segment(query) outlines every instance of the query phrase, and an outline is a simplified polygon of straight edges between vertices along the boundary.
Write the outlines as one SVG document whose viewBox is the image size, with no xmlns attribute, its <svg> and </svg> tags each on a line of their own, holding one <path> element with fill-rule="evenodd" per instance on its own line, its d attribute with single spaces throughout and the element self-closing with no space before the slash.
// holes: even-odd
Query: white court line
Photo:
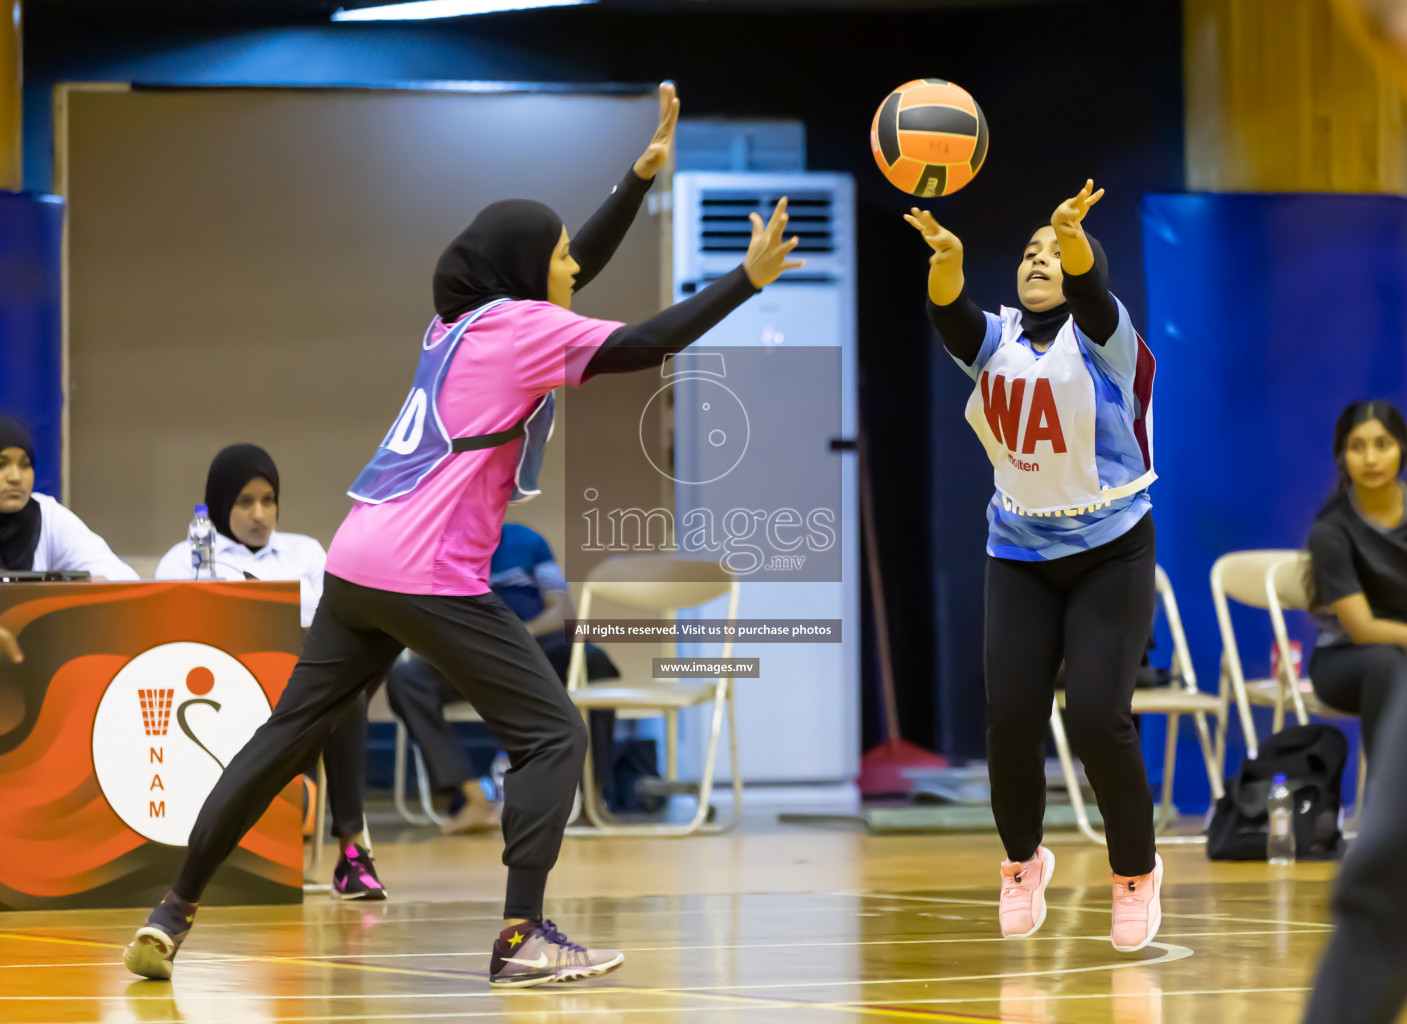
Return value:
<svg viewBox="0 0 1407 1024">
<path fill-rule="evenodd" d="M 611 1015 L 677 1014 L 707 1012 L 718 1014 L 753 1009 L 763 1005 L 775 1010 L 804 1009 L 863 1012 L 870 1009 L 883 1016 L 888 1009 L 901 1011 L 907 1006 L 996 1002 L 1004 997 L 991 996 L 966 999 L 934 1000 L 906 1000 L 879 1009 L 867 1003 L 784 1003 L 739 998 L 745 1005 L 726 1007 L 712 1005 L 624 1008 L 573 1006 L 560 1012 L 566 1017 L 589 1017 Z M 401 1022 L 426 1020 L 500 1018 L 515 1011 L 528 1011 L 526 1006 L 508 1007 L 490 1011 L 465 1011 L 450 1013 L 413 1013 L 280 1017 L 266 1018 L 272 1021 L 303 1022 L 322 1024 L 357 1021 L 394 1021 Z M 1212 996 L 1220 995 L 1287 994 L 1307 992 L 1309 988 L 1260 988 L 1250 989 L 1190 990 L 1162 993 L 1163 997 Z M 1056 999 L 1103 999 L 1113 1003 L 1124 997 L 1107 994 L 1058 994 L 1037 998 Z M 549 1013 L 545 1001 L 554 997 L 544 993 L 524 993 L 511 998 L 537 997 L 541 1002 L 529 1012 Z M 49 1021 L 21 1021 L 13 1024 L 53 1024 Z M 595 991 L 608 992 L 628 991 L 619 989 L 601 989 Z M 580 995 L 588 990 L 580 989 L 571 994 Z"/>
<path fill-rule="evenodd" d="M 667 990 L 678 993 L 753 991 L 800 988 L 815 989 L 830 987 L 906 984 L 932 984 L 1028 977 L 1048 977 L 1124 969 L 1134 967 L 1148 967 L 1190 958 L 1195 952 L 1187 947 L 1154 941 L 1148 947 L 1164 950 L 1163 954 L 1151 959 L 1102 964 L 1083 967 L 1035 971 L 1009 972 L 964 976 L 939 976 L 887 979 L 849 979 L 830 981 L 818 981 L 812 980 L 790 983 L 721 984 L 704 986 L 675 987 Z M 1099 941 L 1108 942 L 1108 936 L 1099 936 Z"/>
<path fill-rule="evenodd" d="M 1250 988 L 1166 991 L 1150 991 L 1146 993 L 1119 994 L 1115 993 L 1036 993 L 1028 995 L 983 995 L 964 998 L 955 997 L 922 999 L 906 999 L 894 1005 L 899 1008 L 909 1005 L 955 1005 L 986 1002 L 1076 1000 L 1102 999 L 1116 1004 L 1119 1000 L 1203 996 L 1282 994 L 1303 993 L 1313 991 L 1309 986 L 1292 987 Z M 872 1005 L 863 1001 L 845 1004 L 827 1004 L 861 1007 Z"/>
<path fill-rule="evenodd" d="M 1281 924 L 1294 927 L 1333 930 L 1332 923 L 1294 921 L 1290 920 L 1245 918 L 1222 914 L 1204 914 L 1174 913 L 1163 911 L 1163 918 L 1222 921 L 1230 923 L 1268 925 Z M 848 892 L 840 891 L 825 894 L 830 895 L 956 905 L 999 907 L 999 901 L 905 895 L 882 892 Z M 1062 905 L 1047 902 L 1048 909 L 1081 912 L 1108 913 L 1105 909 L 1097 907 Z"/>
<path fill-rule="evenodd" d="M 303 930 L 315 928 L 341 928 L 365 915 L 366 911 L 357 912 L 354 904 L 344 904 L 337 908 L 344 911 L 343 916 L 326 919 L 293 918 L 230 922 L 202 922 L 201 932 L 219 930 L 297 928 Z M 28 933 L 41 936 L 80 931 L 85 933 L 106 932 L 133 932 L 139 925 L 129 922 L 112 925 L 73 925 L 13 926 L 2 929 L 15 934 Z M 426 923 L 461 922 L 502 922 L 502 912 L 484 915 L 435 916 L 418 918 L 397 916 L 376 919 L 378 928 L 394 925 L 415 926 Z M 615 917 L 666 913 L 672 916 L 692 916 L 721 913 L 717 907 L 692 909 L 662 907 L 646 909 L 623 909 L 611 911 Z M 795 896 L 808 898 L 849 894 L 797 891 L 780 893 L 715 893 L 694 895 L 727 897 L 731 899 L 739 897 Z M 592 907 L 577 912 L 564 910 L 554 913 L 553 921 L 570 921 L 589 917 Z M 787 908 L 787 914 L 833 912 L 836 908 L 803 905 Z M 444 906 L 444 901 L 420 900 L 412 902 L 397 902 L 396 907 L 425 905 Z M 640 897 L 574 897 L 579 900 L 658 899 L 657 895 Z M 55 911 L 51 913 L 81 913 L 85 911 Z M 304 908 L 314 905 L 305 903 Z"/>
<path fill-rule="evenodd" d="M 619 952 L 636 953 L 733 950 L 851 947 L 878 945 L 903 945 L 1001 943 L 1009 941 L 999 936 L 959 936 L 947 938 L 818 941 L 635 947 L 619 947 Z M 205 954 L 188 950 L 184 963 L 210 964 L 228 963 L 326 960 L 358 960 L 421 959 L 441 957 L 489 957 L 489 952 L 466 951 L 462 952 L 429 951 L 425 952 L 301 954 L 283 957 L 276 954 L 236 955 Z M 1182 939 L 1208 937 L 1221 938 L 1275 935 L 1322 935 L 1322 929 L 1289 929 L 1274 928 L 1258 930 L 1160 933 L 1164 939 Z M 30 964 L 0 964 L 0 969 L 79 968 L 125 966 L 120 961 L 104 962 L 94 961 Z M 1025 942 L 1058 941 L 1109 941 L 1106 934 L 1074 936 L 1052 934 L 1029 937 Z"/>
</svg>

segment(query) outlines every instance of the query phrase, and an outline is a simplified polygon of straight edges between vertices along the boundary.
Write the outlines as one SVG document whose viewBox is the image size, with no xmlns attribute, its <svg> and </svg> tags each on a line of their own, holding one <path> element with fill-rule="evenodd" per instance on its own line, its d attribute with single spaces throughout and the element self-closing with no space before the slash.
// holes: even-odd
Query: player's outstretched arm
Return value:
<svg viewBox="0 0 1407 1024">
<path fill-rule="evenodd" d="M 1062 203 L 1051 216 L 1051 224 L 1056 234 L 1063 274 L 1063 292 L 1076 324 L 1084 335 L 1101 347 L 1115 334 L 1119 324 L 1118 305 L 1108 288 L 1107 275 L 1096 259 L 1093 246 L 1082 225 L 1087 212 L 1104 196 L 1104 189 L 1095 190 L 1092 179 L 1088 179 L 1077 195 Z M 1129 357 L 1136 359 L 1135 337 L 1130 330 L 1125 339 Z"/>
<path fill-rule="evenodd" d="M 1088 273 L 1094 266 L 1094 252 L 1081 225 L 1089 209 L 1103 197 L 1104 189 L 1094 190 L 1092 179 L 1088 179 L 1077 195 L 1063 202 L 1052 215 L 1050 222 L 1055 231 L 1060 250 L 1061 265 L 1064 274 L 1078 276 Z"/>
<path fill-rule="evenodd" d="M 952 304 L 962 292 L 965 282 L 963 270 L 963 246 L 959 238 L 949 230 L 940 225 L 929 211 L 915 207 L 903 218 L 919 232 L 932 251 L 928 284 L 929 297 L 933 304 L 940 307 Z"/>
<path fill-rule="evenodd" d="M 656 131 L 649 144 L 622 181 L 617 184 L 604 202 L 573 237 L 570 246 L 571 255 L 581 269 L 577 274 L 574 292 L 579 292 L 599 274 L 614 254 L 636 217 L 641 203 L 656 176 L 666 165 L 672 148 L 679 112 L 679 103 L 673 83 L 665 82 L 660 87 L 660 118 Z"/>
<path fill-rule="evenodd" d="M 971 366 L 979 353 L 987 331 L 987 318 L 976 304 L 965 292 L 962 243 L 956 235 L 939 224 L 930 212 L 915 207 L 903 218 L 918 231 L 931 249 L 927 309 L 930 322 L 938 333 L 946 349 L 965 364 Z"/>
<path fill-rule="evenodd" d="M 678 352 L 699 338 L 763 287 L 774 282 L 786 271 L 804 266 L 805 261 L 790 258 L 799 240 L 785 237 L 787 198 L 779 200 L 766 225 L 757 213 L 752 213 L 752 236 L 747 253 L 742 264 L 698 293 L 639 324 L 620 328 L 601 345 L 586 367 L 586 375 L 629 372 L 659 365 L 664 357 Z"/>
</svg>

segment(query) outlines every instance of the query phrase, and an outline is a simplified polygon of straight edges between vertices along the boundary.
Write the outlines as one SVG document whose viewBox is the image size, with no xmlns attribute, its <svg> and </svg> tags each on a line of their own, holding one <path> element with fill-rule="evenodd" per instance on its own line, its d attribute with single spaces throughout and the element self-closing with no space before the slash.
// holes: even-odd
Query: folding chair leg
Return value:
<svg viewBox="0 0 1407 1024">
<path fill-rule="evenodd" d="M 448 819 L 437 812 L 433 807 L 431 785 L 423 757 L 418 745 L 411 744 L 416 772 L 420 803 L 427 822 L 442 826 Z"/>
<path fill-rule="evenodd" d="M 325 842 L 327 795 L 327 782 L 325 764 L 319 754 L 316 771 L 317 788 L 311 863 L 307 872 L 312 878 L 317 878 L 321 867 Z M 303 887 L 304 893 L 329 892 L 332 886 L 327 883 L 305 881 Z"/>
<path fill-rule="evenodd" d="M 677 780 L 678 774 L 678 724 L 679 718 L 677 710 L 669 710 L 665 712 L 666 728 L 666 779 L 671 782 Z"/>
<path fill-rule="evenodd" d="M 1075 772 L 1071 753 L 1058 706 L 1053 702 L 1050 724 L 1072 806 L 1079 830 L 1093 842 L 1107 846 L 1107 840 L 1093 829 L 1089 821 L 1078 779 Z"/>
<path fill-rule="evenodd" d="M 317 795 L 313 843 L 313 869 L 315 873 L 321 863 L 325 842 L 327 799 L 327 777 L 325 764 L 320 754 L 317 764 Z"/>
<path fill-rule="evenodd" d="M 742 814 L 743 787 L 738 752 L 738 745 L 734 699 L 731 686 L 727 698 L 727 708 L 730 752 L 730 767 L 733 796 L 733 807 L 729 823 L 719 831 L 730 831 L 740 823 Z"/>
<path fill-rule="evenodd" d="M 1221 799 L 1224 794 L 1221 767 L 1216 757 L 1205 713 L 1199 712 L 1193 716 L 1197 731 L 1211 790 L 1213 801 Z"/>
<path fill-rule="evenodd" d="M 1343 829 L 1345 834 L 1352 833 L 1355 839 L 1365 802 L 1366 792 L 1368 781 L 1368 768 L 1365 751 L 1362 745 L 1362 738 L 1360 733 L 1360 744 L 1356 798 L 1353 813 L 1345 822 Z"/>
<path fill-rule="evenodd" d="M 1166 716 L 1166 736 L 1161 801 L 1155 821 L 1155 831 L 1160 831 L 1175 823 L 1177 818 L 1177 810 L 1173 801 L 1173 794 L 1180 715 L 1169 712 Z"/>
<path fill-rule="evenodd" d="M 393 800 L 396 811 L 408 824 L 420 826 L 431 824 L 429 819 L 412 811 L 407 803 L 408 780 L 406 766 L 408 739 L 408 731 L 403 723 L 397 718 L 396 723 L 395 752 L 395 762 L 393 772 Z"/>
<path fill-rule="evenodd" d="M 597 787 L 593 768 L 594 764 L 593 755 L 590 746 L 590 731 L 588 728 L 588 750 L 584 765 L 581 784 L 574 802 L 574 807 L 579 804 L 587 819 L 596 829 L 607 829 L 618 824 L 605 806 L 604 801 Z M 589 712 L 582 711 L 583 721 L 589 721 Z"/>
</svg>

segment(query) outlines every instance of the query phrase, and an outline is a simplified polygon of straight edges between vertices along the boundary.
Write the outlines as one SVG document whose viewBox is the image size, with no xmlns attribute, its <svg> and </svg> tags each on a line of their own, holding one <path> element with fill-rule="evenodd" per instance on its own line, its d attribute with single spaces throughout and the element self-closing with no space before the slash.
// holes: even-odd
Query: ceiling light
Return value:
<svg viewBox="0 0 1407 1024">
<path fill-rule="evenodd" d="M 419 20 L 458 17 L 481 14 L 551 7 L 572 6 L 594 3 L 598 0 L 412 0 L 408 2 L 353 9 L 339 9 L 332 16 L 333 21 Z"/>
</svg>

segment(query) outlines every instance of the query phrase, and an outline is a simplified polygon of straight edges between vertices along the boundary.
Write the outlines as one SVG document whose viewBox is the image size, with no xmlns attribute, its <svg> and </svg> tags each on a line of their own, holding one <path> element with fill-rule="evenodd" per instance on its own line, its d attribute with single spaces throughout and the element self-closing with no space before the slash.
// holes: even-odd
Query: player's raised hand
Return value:
<svg viewBox="0 0 1407 1024">
<path fill-rule="evenodd" d="M 1082 230 L 1081 224 L 1089 209 L 1103 197 L 1105 190 L 1101 188 L 1095 192 L 1092 179 L 1088 179 L 1079 193 L 1061 204 L 1051 217 L 1051 224 L 1059 235 L 1068 235 Z"/>
<path fill-rule="evenodd" d="M 7 630 L 0 628 L 0 655 L 12 662 L 19 663 L 23 661 L 23 654 L 15 637 Z"/>
<path fill-rule="evenodd" d="M 674 83 L 666 82 L 660 85 L 660 121 L 652 140 L 634 165 L 634 174 L 643 179 L 653 179 L 667 162 L 673 143 L 680 107 Z"/>
<path fill-rule="evenodd" d="M 918 231 L 933 251 L 930 261 L 932 265 L 937 266 L 954 261 L 960 266 L 963 253 L 962 243 L 956 235 L 940 225 L 929 211 L 914 207 L 903 218 Z"/>
<path fill-rule="evenodd" d="M 783 197 L 777 204 L 765 226 L 758 212 L 751 213 L 752 235 L 743 266 L 752 284 L 759 289 L 773 282 L 786 270 L 799 268 L 805 265 L 805 260 L 788 260 L 788 256 L 800 242 L 798 238 L 783 239 L 783 235 L 787 222 L 787 198 Z"/>
</svg>

